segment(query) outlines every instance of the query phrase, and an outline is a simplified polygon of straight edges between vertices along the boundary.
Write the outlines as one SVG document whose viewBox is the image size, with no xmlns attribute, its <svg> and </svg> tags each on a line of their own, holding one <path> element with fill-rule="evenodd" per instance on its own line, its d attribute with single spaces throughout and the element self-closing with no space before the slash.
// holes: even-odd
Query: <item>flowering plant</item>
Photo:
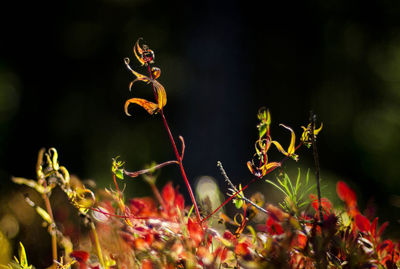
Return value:
<svg viewBox="0 0 400 269">
<path fill-rule="evenodd" d="M 166 90 L 158 80 L 162 70 L 153 66 L 156 54 L 139 39 L 134 47 L 134 54 L 141 65 L 147 67 L 148 76 L 139 73 L 131 68 L 129 58 L 124 59 L 126 66 L 135 77 L 129 86 L 130 91 L 134 83 L 141 81 L 152 85 L 155 102 L 135 97 L 126 101 L 124 109 L 126 114 L 130 116 L 129 109 L 131 104 L 139 105 L 152 115 L 160 114 L 175 154 L 175 159 L 132 172 L 125 169 L 125 163 L 116 157 L 112 161 L 111 169 L 114 187 L 103 190 L 96 190 L 85 185 L 78 179 L 70 175 L 66 167 L 59 164 L 57 149 L 40 150 L 36 167 L 36 180 L 14 177 L 13 181 L 33 189 L 42 196 L 44 208 L 31 200 L 28 194 L 24 199 L 42 218 L 50 234 L 53 262 L 48 268 L 248 268 L 397 268 L 400 264 L 400 244 L 382 236 L 388 223 L 378 224 L 378 217 L 363 214 L 358 207 L 356 193 L 343 181 L 338 181 L 336 191 L 338 196 L 343 202 L 343 209 L 335 208 L 329 200 L 321 195 L 319 176 L 319 166 L 316 139 L 322 128 L 322 124 L 317 128 L 315 116 L 311 117 L 297 144 L 295 131 L 290 126 L 279 124 L 291 133 L 290 143 L 286 150 L 271 134 L 270 127 L 272 122 L 270 112 L 263 108 L 258 111 L 259 123 L 257 127 L 259 136 L 255 144 L 255 154 L 246 164 L 253 178 L 245 185 L 235 186 L 230 180 L 221 163 L 217 162 L 222 175 L 229 186 L 229 194 L 226 200 L 209 214 L 199 208 L 188 180 L 183 164 L 185 145 L 183 137 L 179 137 L 182 147 L 178 150 L 164 113 L 167 100 Z M 60 225 L 53 212 L 50 197 L 56 188 L 62 191 L 89 231 L 78 236 L 76 229 L 67 229 L 68 225 Z M 282 169 L 282 164 L 289 160 L 299 161 L 298 149 L 304 145 L 312 149 L 315 161 L 316 183 L 312 185 L 308 171 L 305 177 L 299 172 L 296 180 L 292 180 Z M 168 182 L 160 191 L 156 185 L 156 171 L 167 165 L 178 165 L 192 203 L 188 205 L 177 187 L 177 183 Z M 140 174 L 153 190 L 153 197 L 142 197 L 126 198 L 117 181 L 137 178 Z M 280 205 L 265 203 L 262 193 L 256 193 L 247 198 L 245 191 L 249 184 L 263 180 L 285 195 Z M 1 268 L 33 268 L 21 242 L 19 257 Z M 233 217 L 221 212 L 221 208 L 232 200 L 237 210 Z M 268 153 L 275 148 L 282 156 L 280 160 L 269 161 Z M 276 169 L 280 170 L 275 182 L 264 178 Z"/>
</svg>

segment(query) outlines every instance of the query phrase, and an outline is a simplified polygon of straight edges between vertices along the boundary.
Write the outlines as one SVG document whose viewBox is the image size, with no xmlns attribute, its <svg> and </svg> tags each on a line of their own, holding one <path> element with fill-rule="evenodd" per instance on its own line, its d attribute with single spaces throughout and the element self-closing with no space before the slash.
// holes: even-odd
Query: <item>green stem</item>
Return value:
<svg viewBox="0 0 400 269">
<path fill-rule="evenodd" d="M 93 221 L 90 222 L 92 232 L 93 234 L 94 239 L 96 248 L 100 263 L 102 267 L 102 268 L 106 268 L 105 265 L 104 261 L 100 244 L 98 236 L 95 225 Z"/>
</svg>

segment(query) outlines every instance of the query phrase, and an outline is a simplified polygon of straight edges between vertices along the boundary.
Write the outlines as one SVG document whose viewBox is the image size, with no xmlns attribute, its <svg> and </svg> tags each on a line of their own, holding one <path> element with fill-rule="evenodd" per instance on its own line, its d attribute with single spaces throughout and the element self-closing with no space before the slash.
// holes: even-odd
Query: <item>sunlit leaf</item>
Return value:
<svg viewBox="0 0 400 269">
<path fill-rule="evenodd" d="M 35 190 L 41 194 L 47 193 L 51 191 L 52 187 L 48 186 L 45 188 L 41 185 L 39 185 L 37 181 L 27 179 L 19 177 L 12 177 L 12 181 L 15 183 L 19 184 L 23 184 L 35 189 Z"/>
<path fill-rule="evenodd" d="M 19 261 L 15 256 L 14 258 L 21 269 L 31 269 L 32 267 L 33 266 L 29 266 L 26 255 L 25 249 L 22 243 L 20 241 L 19 254 Z"/>
<path fill-rule="evenodd" d="M 364 216 L 360 214 L 357 214 L 355 217 L 355 222 L 358 229 L 362 232 L 368 232 L 370 229 L 370 225 L 371 227 L 370 221 Z"/>
<path fill-rule="evenodd" d="M 125 104 L 125 111 L 126 115 L 131 116 L 128 112 L 128 106 L 133 103 L 138 105 L 145 109 L 151 115 L 155 113 L 159 110 L 159 106 L 156 104 L 152 102 L 148 101 L 144 99 L 138 98 L 134 98 L 127 100 Z"/>
<path fill-rule="evenodd" d="M 160 77 L 161 73 L 161 69 L 157 67 L 152 67 L 151 71 L 152 73 L 153 79 L 158 79 Z"/>
<path fill-rule="evenodd" d="M 89 257 L 89 253 L 85 251 L 75 250 L 69 255 L 74 258 L 79 262 L 86 263 L 88 261 Z"/>
<path fill-rule="evenodd" d="M 36 208 L 37 213 L 48 223 L 51 224 L 52 222 L 50 215 L 42 208 L 38 206 Z"/>
<path fill-rule="evenodd" d="M 160 110 L 165 106 L 167 102 L 167 98 L 165 89 L 158 81 L 154 80 L 151 81 L 156 89 L 157 93 L 157 98 L 158 106 Z"/>
<path fill-rule="evenodd" d="M 357 206 L 357 198 L 355 192 L 344 182 L 343 181 L 339 181 L 336 186 L 336 190 L 338 195 L 341 200 L 345 202 L 348 207 L 353 207 Z"/>
<path fill-rule="evenodd" d="M 189 217 L 187 227 L 189 234 L 190 238 L 194 241 L 195 245 L 198 246 L 202 240 L 203 236 L 203 230 L 200 224 L 196 222 L 192 221 Z"/>
<path fill-rule="evenodd" d="M 143 55 L 143 51 L 141 47 L 140 46 L 139 42 L 142 40 L 143 40 L 143 38 L 139 38 L 135 44 L 133 49 L 135 57 L 136 57 L 139 62 L 143 65 L 145 64 L 145 62 L 142 56 Z"/>
<path fill-rule="evenodd" d="M 252 235 L 252 243 L 255 244 L 257 240 L 257 236 L 256 232 L 252 226 L 248 225 L 247 228 L 250 232 Z"/>
<path fill-rule="evenodd" d="M 264 136 L 266 134 L 267 130 L 267 125 L 261 125 L 259 128 L 259 136 L 260 138 Z"/>
<path fill-rule="evenodd" d="M 124 170 L 122 169 L 117 169 L 115 172 L 116 177 L 118 177 L 120 179 L 124 179 Z"/>
<path fill-rule="evenodd" d="M 163 187 L 162 192 L 162 196 L 164 201 L 168 204 L 173 204 L 175 199 L 175 190 L 174 190 L 171 182 L 169 182 Z"/>
</svg>

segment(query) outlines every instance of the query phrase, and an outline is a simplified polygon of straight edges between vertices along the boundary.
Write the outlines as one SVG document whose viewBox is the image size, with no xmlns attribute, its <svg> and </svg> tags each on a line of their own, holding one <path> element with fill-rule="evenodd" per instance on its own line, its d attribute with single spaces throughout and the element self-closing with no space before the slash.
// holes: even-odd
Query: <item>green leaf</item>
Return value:
<svg viewBox="0 0 400 269">
<path fill-rule="evenodd" d="M 233 201 L 235 205 L 236 208 L 238 209 L 242 208 L 242 207 L 244 203 L 245 202 L 241 199 L 234 199 L 234 201 Z"/>
<path fill-rule="evenodd" d="M 28 261 L 27 260 L 25 249 L 22 243 L 20 241 L 19 255 L 20 259 L 19 263 L 21 266 L 21 267 L 25 269 L 26 268 L 30 268 L 32 267 L 28 265 Z"/>
<path fill-rule="evenodd" d="M 124 174 L 123 169 L 116 169 L 115 173 L 116 177 L 123 180 L 124 178 Z"/>
<path fill-rule="evenodd" d="M 52 222 L 50 215 L 42 208 L 38 206 L 36 208 L 37 213 L 48 223 L 51 224 Z"/>
<path fill-rule="evenodd" d="M 266 134 L 267 130 L 267 125 L 263 124 L 260 124 L 259 127 L 259 138 L 261 138 Z"/>
<path fill-rule="evenodd" d="M 255 244 L 257 239 L 257 236 L 256 232 L 252 226 L 249 225 L 245 227 L 250 231 L 250 232 L 252 235 L 252 243 Z"/>
<path fill-rule="evenodd" d="M 286 195 L 288 194 L 280 187 L 275 183 L 269 180 L 264 180 L 269 183 L 278 189 Z"/>
</svg>

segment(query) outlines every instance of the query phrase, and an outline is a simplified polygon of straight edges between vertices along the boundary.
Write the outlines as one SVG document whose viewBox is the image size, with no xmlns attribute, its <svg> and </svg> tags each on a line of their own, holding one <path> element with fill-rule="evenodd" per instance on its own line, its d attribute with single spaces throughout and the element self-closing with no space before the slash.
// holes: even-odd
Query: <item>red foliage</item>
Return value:
<svg viewBox="0 0 400 269">
<path fill-rule="evenodd" d="M 357 214 L 355 217 L 355 223 L 357 228 L 362 232 L 369 232 L 371 228 L 371 224 L 369 220 L 364 216 L 360 214 Z"/>
<path fill-rule="evenodd" d="M 191 239 L 192 239 L 196 247 L 202 242 L 204 233 L 202 228 L 200 224 L 196 222 L 192 221 L 189 217 L 187 226 L 190 238 Z"/>
</svg>

